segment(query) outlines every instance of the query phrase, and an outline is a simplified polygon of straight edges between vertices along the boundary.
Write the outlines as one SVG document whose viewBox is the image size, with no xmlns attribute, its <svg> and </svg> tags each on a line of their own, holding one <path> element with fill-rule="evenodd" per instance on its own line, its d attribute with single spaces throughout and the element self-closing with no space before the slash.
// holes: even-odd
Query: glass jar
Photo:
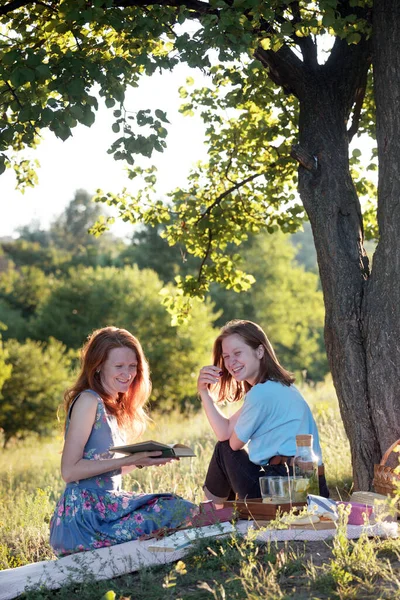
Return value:
<svg viewBox="0 0 400 600">
<path fill-rule="evenodd" d="M 296 435 L 296 454 L 293 460 L 294 492 L 294 500 L 297 502 L 306 502 L 308 494 L 314 494 L 319 495 L 318 461 L 318 457 L 313 450 L 313 435 L 310 434 Z"/>
</svg>

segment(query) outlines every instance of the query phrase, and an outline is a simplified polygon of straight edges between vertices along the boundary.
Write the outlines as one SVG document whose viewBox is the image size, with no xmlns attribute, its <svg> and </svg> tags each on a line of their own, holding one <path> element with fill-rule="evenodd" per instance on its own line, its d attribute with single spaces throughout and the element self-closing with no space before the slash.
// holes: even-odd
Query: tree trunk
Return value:
<svg viewBox="0 0 400 600">
<path fill-rule="evenodd" d="M 300 105 L 300 148 L 316 160 L 317 171 L 310 170 L 307 165 L 299 167 L 299 191 L 313 230 L 326 311 L 325 324 L 325 341 L 328 358 L 346 432 L 350 441 L 355 489 L 370 490 L 373 474 L 373 466 L 380 458 L 380 448 L 371 408 L 363 313 L 363 297 L 369 275 L 368 262 L 363 247 L 363 234 L 361 210 L 349 169 L 347 120 L 362 78 L 368 68 L 368 48 L 355 50 L 339 47 L 344 42 L 338 42 L 337 52 L 350 53 L 345 59 L 334 63 L 342 66 L 341 71 L 331 72 L 329 64 L 322 66 L 328 76 L 308 77 L 304 93 L 299 95 Z"/>
<path fill-rule="evenodd" d="M 396 0 L 376 0 L 374 4 L 373 38 L 374 46 L 373 59 L 379 169 L 378 192 L 378 219 L 380 239 L 374 258 L 371 278 L 366 287 L 363 315 L 364 334 L 366 341 L 367 373 L 367 385 L 370 398 L 370 408 L 382 454 L 400 435 L 400 293 L 399 284 L 400 262 L 400 245 L 398 240 L 400 228 L 400 51 L 399 47 L 400 29 L 400 2 Z"/>
<path fill-rule="evenodd" d="M 352 110 L 358 106 L 363 97 L 370 60 L 369 42 L 364 39 L 355 45 L 337 38 L 326 65 L 318 65 L 313 42 L 301 43 L 303 61 L 285 46 L 276 53 L 258 49 L 255 56 L 269 69 L 269 77 L 287 92 L 296 95 L 300 102 L 299 146 L 293 150 L 299 164 L 299 192 L 312 226 L 325 302 L 325 339 L 328 358 L 346 432 L 350 441 L 355 489 L 370 490 L 372 485 L 373 468 L 389 445 L 400 437 L 400 394 L 397 389 L 400 378 L 400 293 L 398 275 L 400 271 L 400 245 L 397 240 L 400 223 L 400 68 L 400 0 L 375 0 L 373 30 L 374 76 L 377 118 L 377 132 L 379 167 L 378 198 L 378 219 L 380 239 L 374 258 L 372 277 L 363 246 L 363 231 L 361 209 L 350 173 L 348 151 L 349 147 L 348 120 Z M 357 127 L 357 114 L 352 129 Z"/>
</svg>

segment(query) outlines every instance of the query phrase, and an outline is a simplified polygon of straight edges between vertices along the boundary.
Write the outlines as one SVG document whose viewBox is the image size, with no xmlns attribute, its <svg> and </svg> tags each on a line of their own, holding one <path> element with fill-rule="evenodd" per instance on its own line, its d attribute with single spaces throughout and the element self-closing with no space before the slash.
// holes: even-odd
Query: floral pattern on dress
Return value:
<svg viewBox="0 0 400 600">
<path fill-rule="evenodd" d="M 162 528 L 174 528 L 188 522 L 199 511 L 195 505 L 173 494 L 136 494 L 121 489 L 121 470 L 117 469 L 107 473 L 68 484 L 57 505 L 50 524 L 50 543 L 57 556 L 64 556 L 72 553 L 100 548 L 134 540 Z M 84 458 L 90 460 L 100 460 L 114 456 L 108 451 L 111 446 L 123 444 L 125 440 L 120 434 L 115 417 L 107 413 L 102 399 L 91 390 L 87 390 L 97 396 L 98 402 L 95 422 L 84 450 Z M 67 429 L 71 411 L 72 405 L 67 420 Z"/>
</svg>

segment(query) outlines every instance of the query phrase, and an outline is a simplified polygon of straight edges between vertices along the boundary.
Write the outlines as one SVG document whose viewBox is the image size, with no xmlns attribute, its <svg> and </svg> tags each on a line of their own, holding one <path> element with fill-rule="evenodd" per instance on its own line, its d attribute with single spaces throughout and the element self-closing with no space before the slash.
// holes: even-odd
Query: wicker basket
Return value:
<svg viewBox="0 0 400 600">
<path fill-rule="evenodd" d="M 385 465 L 389 456 L 396 446 L 400 444 L 400 439 L 399 439 L 389 447 L 382 458 L 379 465 L 374 465 L 374 475 L 373 484 L 375 491 L 379 494 L 393 496 L 397 487 L 394 482 L 400 482 L 400 474 L 394 472 L 394 468 Z"/>
</svg>

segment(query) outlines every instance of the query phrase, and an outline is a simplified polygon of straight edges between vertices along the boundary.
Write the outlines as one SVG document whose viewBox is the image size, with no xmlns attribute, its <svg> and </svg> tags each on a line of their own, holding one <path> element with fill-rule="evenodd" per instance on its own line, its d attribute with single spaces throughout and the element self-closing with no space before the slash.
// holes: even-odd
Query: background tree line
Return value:
<svg viewBox="0 0 400 600">
<path fill-rule="evenodd" d="M 134 232 L 130 241 L 125 242 L 109 233 L 96 239 L 87 232 L 101 211 L 85 190 L 79 190 L 62 215 L 45 231 L 35 224 L 20 229 L 18 239 L 1 243 L 2 269 L 0 273 L 0 318 L 3 342 L 0 348 L 0 425 L 4 432 L 4 444 L 13 436 L 22 436 L 31 430 L 43 435 L 53 428 L 56 409 L 77 365 L 77 351 L 93 329 L 111 324 L 131 330 L 141 341 L 151 366 L 153 384 L 152 405 L 161 410 L 187 410 L 196 407 L 195 380 L 198 369 L 210 360 L 212 343 L 218 327 L 232 318 L 247 318 L 259 322 L 267 331 L 284 365 L 312 381 L 321 380 L 328 371 L 323 342 L 323 303 L 309 231 L 289 237 L 279 232 L 266 236 L 250 236 L 242 251 L 243 267 L 257 279 L 250 292 L 241 294 L 214 285 L 209 302 L 195 304 L 192 321 L 178 327 L 171 327 L 170 317 L 160 302 L 160 292 L 171 287 L 178 270 L 194 274 L 198 268 L 195 257 L 187 258 L 176 246 L 171 248 L 161 236 L 163 228 L 142 227 Z"/>
</svg>

